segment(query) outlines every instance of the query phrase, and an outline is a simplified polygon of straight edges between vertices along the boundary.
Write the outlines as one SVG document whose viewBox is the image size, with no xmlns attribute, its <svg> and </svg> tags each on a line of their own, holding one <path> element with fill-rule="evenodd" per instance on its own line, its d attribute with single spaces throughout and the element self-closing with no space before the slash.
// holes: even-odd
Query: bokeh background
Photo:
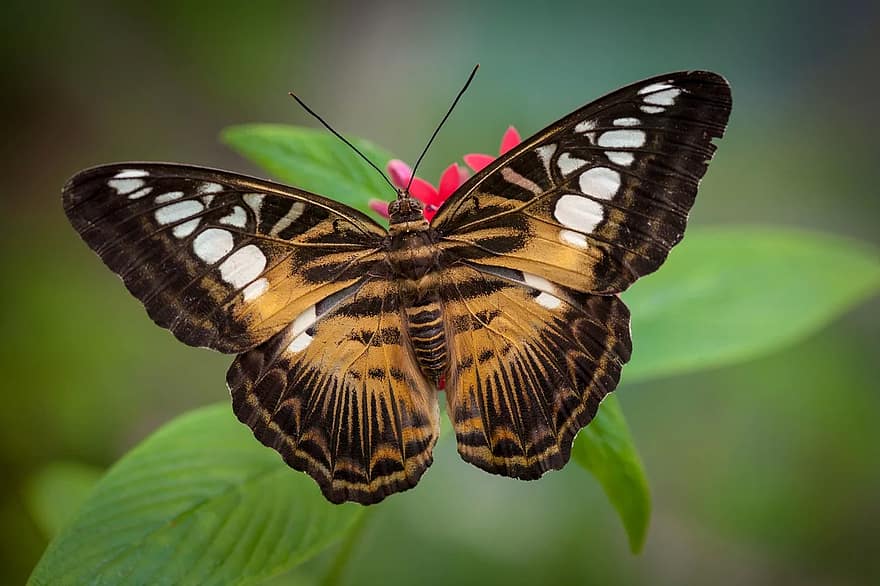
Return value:
<svg viewBox="0 0 880 586">
<path fill-rule="evenodd" d="M 48 542 L 27 507 L 27 486 L 43 467 L 60 459 L 105 468 L 161 424 L 189 408 L 225 399 L 226 357 L 185 347 L 149 322 L 141 307 L 78 238 L 63 217 L 59 196 L 65 178 L 82 167 L 129 158 L 178 161 L 257 172 L 216 140 L 223 127 L 246 122 L 313 124 L 285 93 L 294 88 L 341 131 L 368 138 L 411 162 L 475 61 L 482 70 L 422 167 L 431 180 L 464 152 L 492 152 L 509 123 L 527 134 L 599 95 L 635 80 L 675 69 L 706 68 L 726 74 L 735 89 L 732 122 L 693 211 L 693 224 L 766 223 L 813 228 L 880 244 L 878 65 L 880 20 L 876 2 L 757 2 L 437 2 L 429 3 L 174 1 L 135 3 L 93 0 L 38 4 L 6 0 L 2 22 L 0 114 L 5 135 L 0 158 L 0 398 L 0 583 L 21 583 Z M 370 527 L 352 562 L 349 582 L 368 584 L 592 584 L 880 584 L 880 359 L 880 303 L 875 299 L 794 346 L 745 364 L 643 384 L 622 383 L 620 396 L 647 469 L 654 496 L 653 522 L 643 554 L 631 556 L 622 528 L 593 478 L 574 468 L 529 485 L 491 477 L 459 461 L 450 442 L 441 445 L 434 467 L 414 494 L 393 499 Z"/>
</svg>

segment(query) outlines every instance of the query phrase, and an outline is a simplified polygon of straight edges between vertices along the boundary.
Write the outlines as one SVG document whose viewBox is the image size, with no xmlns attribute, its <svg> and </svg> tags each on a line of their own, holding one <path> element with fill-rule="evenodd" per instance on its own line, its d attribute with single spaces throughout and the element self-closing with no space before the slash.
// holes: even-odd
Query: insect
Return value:
<svg viewBox="0 0 880 586">
<path fill-rule="evenodd" d="M 574 436 L 594 417 L 602 399 L 614 389 L 631 354 L 629 310 L 617 296 L 641 276 L 656 270 L 683 236 L 688 213 L 731 109 L 730 85 L 716 73 L 694 71 L 667 74 L 626 86 L 577 110 L 524 141 L 465 182 L 427 223 L 420 203 L 402 189 L 391 204 L 388 230 L 362 213 L 327 198 L 273 182 L 219 170 L 177 164 L 125 163 L 95 167 L 76 174 L 63 189 L 63 206 L 74 228 L 142 303 L 153 320 L 187 344 L 237 355 L 226 377 L 235 413 L 262 443 L 278 451 L 288 465 L 311 475 L 329 501 L 371 504 L 414 486 L 430 465 L 439 427 L 439 390 L 441 382 L 461 457 L 487 472 L 530 480 L 567 464 Z"/>
</svg>

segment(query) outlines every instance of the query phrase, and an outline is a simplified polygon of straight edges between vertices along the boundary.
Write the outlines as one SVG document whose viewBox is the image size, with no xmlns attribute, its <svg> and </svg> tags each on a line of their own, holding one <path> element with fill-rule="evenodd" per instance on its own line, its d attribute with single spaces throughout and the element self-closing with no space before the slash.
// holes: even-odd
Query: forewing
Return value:
<svg viewBox="0 0 880 586">
<path fill-rule="evenodd" d="M 307 472 L 316 480 L 325 496 L 332 502 L 354 501 L 364 504 L 376 503 L 391 494 L 413 487 L 432 461 L 432 450 L 437 438 L 439 414 L 436 393 L 418 370 L 404 332 L 396 287 L 384 280 L 368 278 L 336 296 L 307 309 L 288 327 L 266 343 L 236 358 L 227 376 L 237 417 L 252 428 L 259 441 L 278 451 L 291 467 Z"/>
<path fill-rule="evenodd" d="M 308 307 L 355 282 L 382 258 L 379 248 L 387 232 L 364 215 L 331 200 L 271 182 L 217 170 L 173 164 L 129 163 L 96 167 L 75 175 L 63 190 L 63 205 L 72 225 L 143 304 L 152 319 L 189 345 L 209 347 L 226 352 L 239 352 L 259 344 L 281 330 Z"/>
<path fill-rule="evenodd" d="M 522 479 L 536 479 L 549 470 L 560 469 L 567 463 L 575 434 L 593 418 L 603 397 L 616 387 L 623 364 L 628 361 L 631 351 L 628 310 L 618 297 L 587 294 L 557 286 L 536 275 L 501 268 L 483 269 L 463 264 L 448 271 L 444 279 L 444 309 L 449 325 L 450 371 L 446 389 L 449 413 L 456 433 L 459 453 L 465 460 L 489 472 Z"/>
<path fill-rule="evenodd" d="M 440 209 L 431 225 L 444 237 L 441 244 L 451 256 L 528 272 L 583 292 L 605 293 L 622 291 L 640 276 L 654 271 L 662 264 L 671 248 L 681 240 L 697 188 L 715 148 L 711 141 L 723 134 L 731 107 L 730 86 L 717 74 L 697 71 L 667 74 L 628 86 L 589 104 L 528 139 L 466 182 Z"/>
</svg>

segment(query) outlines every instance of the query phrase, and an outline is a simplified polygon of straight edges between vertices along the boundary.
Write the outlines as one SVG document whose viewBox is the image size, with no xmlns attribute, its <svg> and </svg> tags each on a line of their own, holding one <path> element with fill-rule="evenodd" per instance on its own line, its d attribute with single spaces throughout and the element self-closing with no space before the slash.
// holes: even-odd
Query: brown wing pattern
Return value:
<svg viewBox="0 0 880 586">
<path fill-rule="evenodd" d="M 538 479 L 545 471 L 562 468 L 568 462 L 572 442 L 577 432 L 593 418 L 603 397 L 616 387 L 623 364 L 630 359 L 629 310 L 616 296 L 600 296 L 581 293 L 551 284 L 541 277 L 507 269 L 479 269 L 461 264 L 444 275 L 444 310 L 447 321 L 451 360 L 447 391 L 448 411 L 456 432 L 459 452 L 464 459 L 489 472 L 524 479 Z"/>
<path fill-rule="evenodd" d="M 328 499 L 335 503 L 352 500 L 367 505 L 414 486 L 432 461 L 432 450 L 438 435 L 439 415 L 436 393 L 418 369 L 403 328 L 397 288 L 384 279 L 367 278 L 353 286 L 356 292 L 345 291 L 306 310 L 288 327 L 266 343 L 236 358 L 227 376 L 237 417 L 252 428 L 259 441 L 277 450 L 288 464 L 313 476 Z"/>
<path fill-rule="evenodd" d="M 439 429 L 437 391 L 420 370 L 408 331 L 428 329 L 430 336 L 414 337 L 423 345 L 445 338 L 447 360 L 440 360 L 439 341 L 423 362 L 447 364 L 447 402 L 462 458 L 489 472 L 529 480 L 567 464 L 574 435 L 594 417 L 603 397 L 614 389 L 631 352 L 628 309 L 615 294 L 659 267 L 682 237 L 698 185 L 729 118 L 731 103 L 729 84 L 718 75 L 700 71 L 668 74 L 631 85 L 587 105 L 530 138 L 466 182 L 436 213 L 427 253 L 393 248 L 389 233 L 365 215 L 326 198 L 267 181 L 200 167 L 151 163 L 126 163 L 85 170 L 70 180 L 63 192 L 64 208 L 73 226 L 146 308 L 151 318 L 187 344 L 239 353 L 226 376 L 236 414 L 262 443 L 277 450 L 289 465 L 312 475 L 329 501 L 369 504 L 414 486 L 430 464 Z M 399 287 L 406 282 L 435 307 L 407 313 Z M 429 257 L 431 271 L 401 269 L 392 252 L 415 263 Z"/>
<path fill-rule="evenodd" d="M 525 271 L 582 292 L 605 293 L 622 291 L 642 275 L 658 269 L 672 247 L 681 240 L 699 182 L 715 149 L 711 139 L 722 136 L 731 108 L 730 87 L 722 77 L 710 72 L 684 72 L 664 75 L 623 88 L 580 109 L 528 139 L 463 185 L 439 210 L 431 225 L 444 236 L 442 244 L 449 254 L 487 264 Z"/>
<path fill-rule="evenodd" d="M 146 163 L 125 163 L 94 168 L 75 175 L 63 190 L 63 202 L 67 215 L 84 240 L 124 282 L 128 289 L 144 304 L 151 318 L 188 345 L 203 346 L 230 353 L 246 350 L 276 334 L 309 306 L 352 284 L 383 256 L 379 249 L 386 232 L 366 216 L 330 200 L 275 183 L 221 171 L 182 165 Z"/>
</svg>

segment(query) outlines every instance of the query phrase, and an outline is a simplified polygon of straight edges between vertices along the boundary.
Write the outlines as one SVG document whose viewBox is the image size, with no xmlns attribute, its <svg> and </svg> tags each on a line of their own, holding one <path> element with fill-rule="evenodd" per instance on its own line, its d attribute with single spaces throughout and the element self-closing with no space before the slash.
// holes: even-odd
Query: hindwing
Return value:
<svg viewBox="0 0 880 586">
<path fill-rule="evenodd" d="M 569 459 L 572 442 L 577 432 L 593 418 L 603 397 L 616 388 L 623 364 L 630 358 L 629 312 L 619 297 L 592 295 L 557 286 L 538 276 L 501 268 L 485 268 L 463 264 L 445 274 L 447 295 L 444 301 L 449 333 L 450 371 L 446 389 L 449 413 L 456 433 L 459 452 L 464 459 L 489 472 L 524 479 L 538 479 L 545 471 L 562 468 Z"/>
<path fill-rule="evenodd" d="M 125 163 L 88 169 L 73 177 L 63 191 L 64 208 L 73 226 L 143 304 L 152 319 L 189 345 L 209 347 L 226 352 L 239 352 L 261 343 L 287 326 L 308 307 L 353 283 L 384 257 L 380 247 L 387 232 L 365 215 L 326 198 L 267 181 L 226 172 L 184 165 L 145 163 Z"/>
<path fill-rule="evenodd" d="M 607 293 L 622 291 L 642 275 L 658 269 L 672 247 L 681 240 L 699 182 L 715 149 L 711 139 L 722 136 L 731 108 L 730 86 L 718 74 L 696 71 L 669 74 L 633 84 L 585 106 L 528 139 L 470 179 L 443 204 L 432 222 L 449 254 L 479 262 L 524 271 L 582 292 Z"/>
<path fill-rule="evenodd" d="M 402 322 L 397 287 L 383 279 L 367 278 L 302 313 L 293 323 L 264 344 L 236 358 L 227 376 L 235 413 L 241 421 L 249 425 L 260 442 L 279 451 L 288 464 L 311 475 L 331 502 L 355 501 L 364 504 L 376 503 L 390 494 L 413 487 L 432 461 L 432 450 L 438 434 L 439 416 L 436 391 L 418 369 Z"/>
</svg>

